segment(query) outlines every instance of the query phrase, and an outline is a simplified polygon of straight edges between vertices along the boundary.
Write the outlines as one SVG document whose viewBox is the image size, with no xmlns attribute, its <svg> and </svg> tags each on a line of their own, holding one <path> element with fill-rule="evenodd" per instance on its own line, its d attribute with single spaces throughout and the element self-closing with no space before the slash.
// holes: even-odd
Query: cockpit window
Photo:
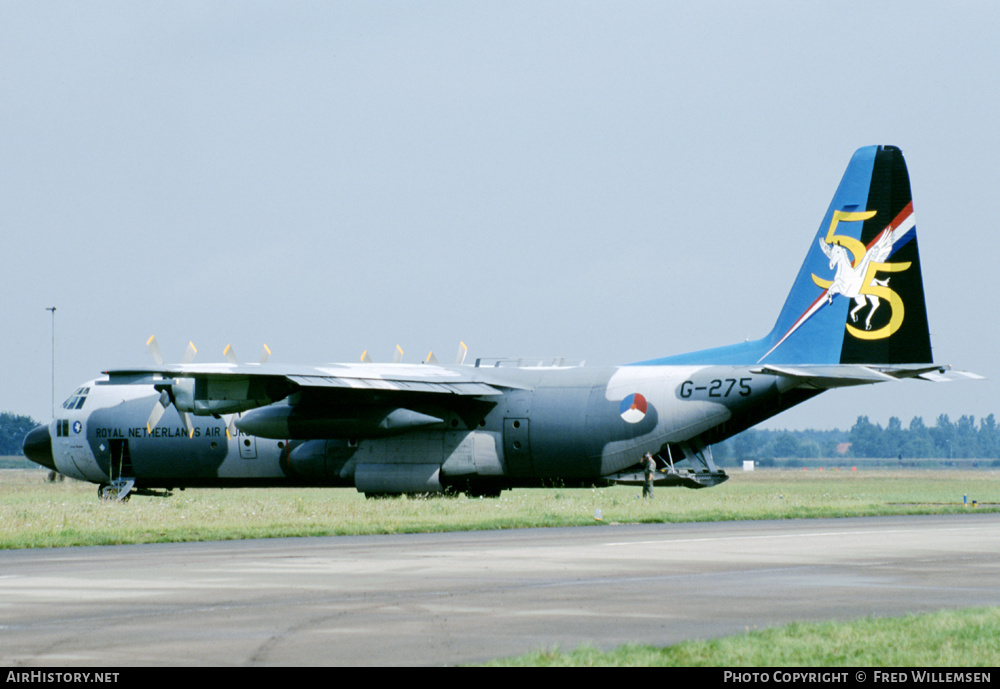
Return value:
<svg viewBox="0 0 1000 689">
<path fill-rule="evenodd" d="M 69 410 L 78 410 L 82 408 L 90 391 L 89 387 L 81 387 L 76 390 L 62 405 L 63 408 Z"/>
</svg>

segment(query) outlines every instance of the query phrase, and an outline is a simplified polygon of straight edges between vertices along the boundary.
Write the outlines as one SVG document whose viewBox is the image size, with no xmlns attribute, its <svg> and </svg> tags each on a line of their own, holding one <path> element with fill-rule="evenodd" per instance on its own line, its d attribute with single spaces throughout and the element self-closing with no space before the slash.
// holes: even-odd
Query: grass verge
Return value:
<svg viewBox="0 0 1000 689">
<path fill-rule="evenodd" d="M 708 641 L 690 641 L 664 648 L 628 644 L 607 653 L 587 646 L 566 653 L 556 648 L 492 662 L 491 666 L 647 666 L 772 667 L 820 666 L 827 667 L 1000 667 L 1000 608 L 972 608 L 896 618 L 868 618 L 846 623 L 832 622 L 812 624 L 799 623 Z"/>
<path fill-rule="evenodd" d="M 676 522 L 942 513 L 1000 509 L 1000 471 L 907 471 L 873 472 L 778 470 L 734 471 L 731 480 L 710 490 L 657 489 L 655 501 L 637 500 L 641 489 L 629 487 L 582 489 L 530 489 L 505 491 L 499 499 L 440 498 L 367 500 L 353 489 L 192 489 L 165 498 L 137 496 L 126 503 L 103 503 L 96 498 L 96 486 L 74 481 L 46 484 L 42 470 L 0 470 L 0 549 L 251 538 L 420 532 L 584 525 L 611 523 Z"/>
</svg>

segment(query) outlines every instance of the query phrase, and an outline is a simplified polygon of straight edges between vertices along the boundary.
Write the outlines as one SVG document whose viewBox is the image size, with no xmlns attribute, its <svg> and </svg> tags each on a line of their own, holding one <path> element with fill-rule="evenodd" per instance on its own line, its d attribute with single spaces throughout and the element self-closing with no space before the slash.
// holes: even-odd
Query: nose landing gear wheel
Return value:
<svg viewBox="0 0 1000 689">
<path fill-rule="evenodd" d="M 134 479 L 119 479 L 109 484 L 105 483 L 100 484 L 98 488 L 98 497 L 104 501 L 114 501 L 125 502 L 129 500 L 131 491 L 134 484 Z"/>
</svg>

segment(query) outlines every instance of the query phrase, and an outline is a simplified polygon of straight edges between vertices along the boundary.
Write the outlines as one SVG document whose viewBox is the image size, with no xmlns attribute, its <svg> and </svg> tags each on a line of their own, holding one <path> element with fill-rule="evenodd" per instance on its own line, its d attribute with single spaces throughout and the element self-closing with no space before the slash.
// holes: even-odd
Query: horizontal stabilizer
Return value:
<svg viewBox="0 0 1000 689">
<path fill-rule="evenodd" d="M 870 384 L 894 380 L 895 377 L 866 366 L 856 365 L 831 365 L 829 366 L 764 366 L 750 370 L 755 373 L 768 374 L 798 381 L 803 385 L 818 389 L 827 389 L 857 385 Z"/>
<path fill-rule="evenodd" d="M 933 371 L 922 373 L 916 376 L 923 380 L 927 380 L 933 382 L 952 382 L 958 380 L 985 380 L 983 376 L 971 372 L 955 370 L 948 367 L 943 367 Z"/>
<path fill-rule="evenodd" d="M 947 382 L 952 380 L 973 379 L 981 379 L 979 375 L 968 372 L 951 370 L 949 366 L 930 364 L 916 364 L 912 365 L 888 365 L 868 366 L 862 365 L 776 366 L 766 365 L 751 370 L 755 373 L 768 374 L 798 381 L 800 385 L 818 389 L 826 389 L 876 383 L 909 378 L 918 378 L 935 382 Z"/>
</svg>

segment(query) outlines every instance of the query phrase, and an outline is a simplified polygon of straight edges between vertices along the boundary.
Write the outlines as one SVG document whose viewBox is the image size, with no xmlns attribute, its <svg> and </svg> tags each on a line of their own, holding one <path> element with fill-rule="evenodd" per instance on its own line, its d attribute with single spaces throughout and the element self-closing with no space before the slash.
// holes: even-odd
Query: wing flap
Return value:
<svg viewBox="0 0 1000 689">
<path fill-rule="evenodd" d="M 302 387 L 315 388 L 342 388 L 360 390 L 373 390 L 457 395 L 466 396 L 493 396 L 503 394 L 501 390 L 487 384 L 471 381 L 462 381 L 448 382 L 394 378 L 368 378 L 321 375 L 288 375 L 288 380 Z"/>
</svg>

